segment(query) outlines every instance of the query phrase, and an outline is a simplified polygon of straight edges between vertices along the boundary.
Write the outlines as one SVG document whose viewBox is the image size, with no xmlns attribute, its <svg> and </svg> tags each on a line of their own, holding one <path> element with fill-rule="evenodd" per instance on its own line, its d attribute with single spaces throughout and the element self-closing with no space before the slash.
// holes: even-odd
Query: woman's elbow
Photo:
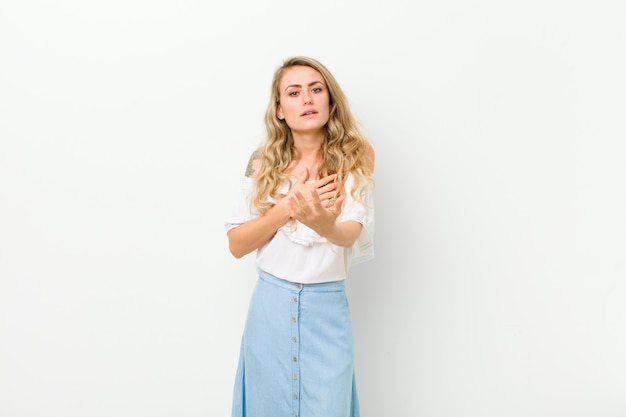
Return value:
<svg viewBox="0 0 626 417">
<path fill-rule="evenodd" d="M 228 247 L 230 252 L 234 257 L 238 259 L 244 256 L 245 254 L 242 249 L 234 235 L 233 229 L 230 229 L 227 234 L 228 240 Z"/>
<path fill-rule="evenodd" d="M 233 238 L 229 232 L 228 237 L 228 249 L 233 256 L 238 259 L 244 257 L 247 253 L 238 240 Z"/>
<path fill-rule="evenodd" d="M 229 250 L 232 255 L 237 259 L 239 259 L 246 255 L 249 252 L 245 252 L 241 247 L 231 240 L 229 240 Z"/>
</svg>

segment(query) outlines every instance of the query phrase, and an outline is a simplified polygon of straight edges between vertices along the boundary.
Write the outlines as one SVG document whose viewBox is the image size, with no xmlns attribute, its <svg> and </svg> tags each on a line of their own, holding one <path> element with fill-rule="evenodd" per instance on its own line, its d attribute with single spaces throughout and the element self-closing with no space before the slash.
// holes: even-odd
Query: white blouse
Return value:
<svg viewBox="0 0 626 417">
<path fill-rule="evenodd" d="M 338 221 L 356 221 L 362 224 L 362 229 L 359 237 L 352 247 L 346 248 L 331 243 L 300 222 L 288 222 L 280 228 L 271 240 L 257 250 L 256 261 L 257 268 L 285 280 L 301 283 L 318 283 L 345 280 L 350 266 L 373 258 L 374 254 L 373 240 L 374 228 L 373 188 L 370 184 L 362 203 L 353 199 L 350 192 L 354 184 L 354 178 L 350 173 L 346 179 L 345 187 L 346 197 Z M 250 201 L 254 183 L 251 178 L 244 176 L 240 193 L 225 224 L 227 231 L 261 215 Z M 287 182 L 282 188 L 281 193 L 286 193 L 288 188 Z"/>
</svg>

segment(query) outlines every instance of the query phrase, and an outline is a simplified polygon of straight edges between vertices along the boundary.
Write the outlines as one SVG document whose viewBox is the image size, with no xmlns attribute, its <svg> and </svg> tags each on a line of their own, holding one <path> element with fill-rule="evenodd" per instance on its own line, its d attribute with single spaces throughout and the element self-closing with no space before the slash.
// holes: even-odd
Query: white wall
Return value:
<svg viewBox="0 0 626 417">
<path fill-rule="evenodd" d="M 624 151 L 626 7 L 621 1 L 329 1 L 257 1 L 237 2 L 117 0 L 100 2 L 38 0 L 0 2 L 0 412 L 1 417 L 228 416 L 241 331 L 254 278 L 253 256 L 237 261 L 228 254 L 222 223 L 251 151 L 263 137 L 262 119 L 272 74 L 283 58 L 297 54 L 311 55 L 326 64 L 339 80 L 377 151 L 377 259 L 354 269 L 348 282 L 355 329 L 358 379 L 363 416 L 493 417 L 626 416 L 626 212 Z"/>
</svg>

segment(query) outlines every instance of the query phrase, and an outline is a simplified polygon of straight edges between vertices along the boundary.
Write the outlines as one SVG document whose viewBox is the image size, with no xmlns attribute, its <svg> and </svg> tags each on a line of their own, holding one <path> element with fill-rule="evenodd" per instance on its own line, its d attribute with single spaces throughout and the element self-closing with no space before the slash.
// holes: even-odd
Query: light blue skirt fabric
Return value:
<svg viewBox="0 0 626 417">
<path fill-rule="evenodd" d="M 316 284 L 299 284 L 283 280 L 261 271 L 252 296 L 241 345 L 240 358 L 236 375 L 233 400 L 232 417 L 359 417 L 359 410 L 354 371 L 352 330 L 344 281 Z"/>
</svg>

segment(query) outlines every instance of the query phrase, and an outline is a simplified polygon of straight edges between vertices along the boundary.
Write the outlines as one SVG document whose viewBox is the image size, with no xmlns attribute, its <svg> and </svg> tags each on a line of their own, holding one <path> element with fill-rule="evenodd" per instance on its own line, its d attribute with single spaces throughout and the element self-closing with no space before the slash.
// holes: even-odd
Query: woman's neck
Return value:
<svg viewBox="0 0 626 417">
<path fill-rule="evenodd" d="M 324 131 L 312 133 L 314 132 L 293 132 L 292 130 L 292 135 L 294 143 L 294 146 L 299 153 L 303 155 L 308 154 L 317 154 L 321 148 L 321 146 L 324 140 Z"/>
<path fill-rule="evenodd" d="M 321 164 L 322 160 L 319 150 L 319 148 L 297 148 L 297 159 L 293 160 L 287 170 L 287 173 L 294 178 L 299 178 L 306 177 L 305 180 L 312 180 L 318 178 L 318 170 Z"/>
<path fill-rule="evenodd" d="M 291 176 L 299 178 L 306 173 L 307 179 L 315 179 L 318 175 L 318 169 L 322 162 L 322 158 L 320 151 L 324 138 L 323 132 L 311 133 L 293 132 L 294 146 L 297 154 L 297 158 L 290 165 L 287 171 Z"/>
</svg>

